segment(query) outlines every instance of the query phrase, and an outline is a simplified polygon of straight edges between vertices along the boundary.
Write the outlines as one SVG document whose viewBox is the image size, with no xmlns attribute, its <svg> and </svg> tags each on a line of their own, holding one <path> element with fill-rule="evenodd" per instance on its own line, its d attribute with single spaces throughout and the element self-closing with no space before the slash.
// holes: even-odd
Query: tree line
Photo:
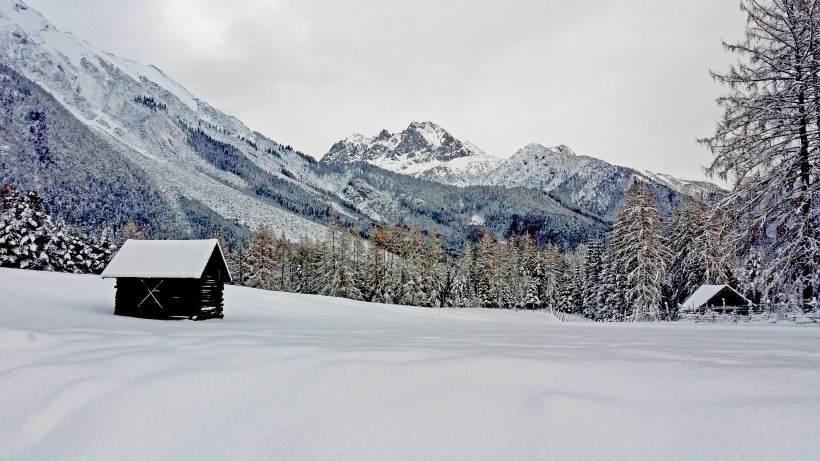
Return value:
<svg viewBox="0 0 820 461">
<path fill-rule="evenodd" d="M 458 255 L 443 251 L 440 236 L 412 227 L 374 227 L 367 239 L 330 221 L 326 235 L 293 242 L 264 226 L 252 235 L 249 245 L 229 244 L 221 238 L 236 283 L 262 289 L 343 297 L 357 300 L 428 307 L 465 307 L 519 309 L 547 309 L 577 314 L 601 321 L 651 321 L 677 318 L 679 304 L 702 284 L 731 284 L 759 302 L 765 281 L 761 269 L 763 255 L 752 251 L 745 262 L 736 255 L 726 239 L 732 230 L 719 214 L 698 199 L 686 199 L 675 208 L 670 219 L 662 222 L 654 196 L 646 185 L 636 180 L 628 188 L 625 201 L 617 215 L 610 233 L 563 252 L 554 242 L 538 245 L 528 233 L 503 240 L 485 229 L 476 244 L 468 240 Z"/>
</svg>

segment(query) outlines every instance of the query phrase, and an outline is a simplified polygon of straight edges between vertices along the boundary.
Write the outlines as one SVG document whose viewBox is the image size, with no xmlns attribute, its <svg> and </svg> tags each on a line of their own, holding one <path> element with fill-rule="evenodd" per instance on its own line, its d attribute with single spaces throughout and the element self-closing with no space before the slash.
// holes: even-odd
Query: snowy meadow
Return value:
<svg viewBox="0 0 820 461">
<path fill-rule="evenodd" d="M 563 323 L 542 311 L 431 309 L 365 303 L 342 299 L 226 287 L 225 319 L 201 322 L 146 320 L 113 316 L 114 282 L 93 276 L 0 269 L 0 459 L 380 459 L 587 459 L 810 460 L 820 454 L 820 329 L 815 325 L 735 325 Z"/>
</svg>

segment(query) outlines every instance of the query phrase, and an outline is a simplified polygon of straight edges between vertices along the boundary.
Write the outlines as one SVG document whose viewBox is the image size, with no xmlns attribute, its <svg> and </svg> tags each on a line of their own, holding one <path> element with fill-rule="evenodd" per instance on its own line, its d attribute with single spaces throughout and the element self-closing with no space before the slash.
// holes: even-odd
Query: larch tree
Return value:
<svg viewBox="0 0 820 461">
<path fill-rule="evenodd" d="M 270 290 L 274 289 L 276 279 L 275 244 L 276 238 L 272 230 L 265 225 L 261 225 L 257 231 L 251 238 L 250 248 L 247 260 L 247 275 L 245 281 L 246 286 L 262 289 Z"/>
<path fill-rule="evenodd" d="M 770 298 L 802 306 L 806 311 L 817 307 L 820 264 L 820 185 L 818 179 L 820 163 L 820 4 L 817 0 L 741 0 L 741 8 L 748 18 L 745 39 L 735 44 L 724 43 L 725 49 L 739 57 L 739 62 L 725 73 L 712 73 L 715 79 L 728 87 L 728 94 L 718 99 L 723 115 L 713 136 L 700 141 L 711 149 L 714 159 L 707 173 L 733 181 L 733 191 L 718 205 L 730 218 L 739 221 L 731 243 L 743 254 L 755 246 L 765 245 L 771 248 L 771 259 L 767 268 L 771 282 L 766 291 Z"/>
</svg>

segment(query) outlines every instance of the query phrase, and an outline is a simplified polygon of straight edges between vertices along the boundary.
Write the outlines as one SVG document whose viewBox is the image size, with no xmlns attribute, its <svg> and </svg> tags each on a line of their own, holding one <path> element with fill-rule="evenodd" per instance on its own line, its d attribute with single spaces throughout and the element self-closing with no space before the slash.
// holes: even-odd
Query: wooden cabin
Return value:
<svg viewBox="0 0 820 461">
<path fill-rule="evenodd" d="M 731 287 L 727 285 L 702 285 L 688 298 L 682 303 L 679 309 L 681 313 L 705 313 L 707 309 L 715 312 L 728 313 L 735 313 L 743 315 L 748 315 L 751 302 Z"/>
<path fill-rule="evenodd" d="M 224 283 L 232 280 L 218 241 L 214 240 L 127 240 L 116 254 L 101 275 L 102 278 L 116 278 L 115 314 L 142 318 L 161 319 L 187 318 L 197 320 L 223 317 L 223 295 Z"/>
</svg>

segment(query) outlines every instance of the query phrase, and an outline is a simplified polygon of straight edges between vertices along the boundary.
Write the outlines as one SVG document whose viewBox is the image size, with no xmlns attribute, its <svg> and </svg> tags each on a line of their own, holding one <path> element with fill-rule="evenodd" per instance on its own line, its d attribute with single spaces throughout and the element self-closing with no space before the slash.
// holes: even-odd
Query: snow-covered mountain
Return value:
<svg viewBox="0 0 820 461">
<path fill-rule="evenodd" d="M 297 184 L 301 193 L 314 196 L 325 208 L 326 202 L 320 190 L 311 190 L 313 176 L 310 172 L 310 160 L 286 147 L 252 131 L 235 118 L 222 113 L 200 100 L 156 68 L 120 58 L 101 51 L 68 33 L 58 31 L 37 12 L 18 0 L 0 0 L 0 63 L 9 67 L 42 88 L 97 136 L 110 144 L 110 155 L 120 155 L 144 170 L 172 206 L 182 197 L 197 201 L 224 217 L 252 228 L 264 223 L 295 238 L 307 233 L 317 233 L 322 227 L 311 220 L 275 205 L 288 199 L 283 193 L 273 193 L 263 197 L 254 190 L 265 185 L 276 192 L 272 184 Z M 233 155 L 239 163 L 250 160 L 233 171 L 221 164 L 225 155 Z"/>
<path fill-rule="evenodd" d="M 386 130 L 371 138 L 355 134 L 333 145 L 321 161 L 327 164 L 366 162 L 389 171 L 437 181 L 445 184 L 465 186 L 477 183 L 477 179 L 494 169 L 499 160 L 487 154 L 466 140 L 459 140 L 441 127 L 431 122 L 412 122 L 406 129 L 398 133 L 391 133 Z"/>
<path fill-rule="evenodd" d="M 656 183 L 665 185 L 680 193 L 691 196 L 701 198 L 707 198 L 713 195 L 719 195 L 725 193 L 725 190 L 713 183 L 706 181 L 683 180 L 667 174 L 659 173 L 655 173 L 645 170 L 638 170 L 638 173 L 644 177 Z"/>
<path fill-rule="evenodd" d="M 439 233 L 457 249 L 475 222 L 482 222 L 491 230 L 503 236 L 515 220 L 525 215 L 542 217 L 548 239 L 571 245 L 604 231 L 631 177 L 640 173 L 589 157 L 576 156 L 567 148 L 530 145 L 503 163 L 430 122 L 413 123 L 399 134 L 384 131 L 371 139 L 356 135 L 336 144 L 320 163 L 251 129 L 202 101 L 157 68 L 118 58 L 55 28 L 20 0 L 0 0 L 0 123 L 0 181 L 42 191 L 60 217 L 91 225 L 121 225 L 128 217 L 157 231 L 148 233 L 160 237 L 209 236 L 227 230 L 241 234 L 264 224 L 292 239 L 322 235 L 327 217 L 365 232 L 373 223 L 411 225 Z M 667 205 L 678 188 L 672 178 L 650 177 Z"/>
<path fill-rule="evenodd" d="M 345 162 L 319 162 L 247 128 L 242 122 L 213 108 L 154 67 L 118 58 L 55 28 L 20 0 L 0 0 L 0 163 L 0 182 L 9 181 L 18 187 L 41 190 L 56 216 L 89 226 L 112 225 L 118 227 L 131 217 L 158 238 L 210 237 L 227 230 L 240 237 L 263 223 L 295 240 L 303 236 L 321 237 L 328 217 L 365 233 L 373 223 L 411 225 L 439 233 L 452 248 L 460 248 L 477 216 L 493 231 L 503 236 L 517 216 L 532 215 L 543 217 L 545 236 L 558 243 L 572 245 L 605 230 L 605 223 L 593 216 L 586 216 L 536 190 L 523 191 L 483 186 L 460 188 L 426 180 L 431 177 L 447 184 L 466 184 L 492 168 L 496 161 L 465 141 L 458 140 L 431 123 L 417 123 L 397 135 L 377 136 L 382 146 L 390 146 L 394 155 L 374 156 L 379 166 L 413 175 L 400 175 L 367 163 L 348 162 L 363 155 L 364 148 L 351 148 Z"/>
<path fill-rule="evenodd" d="M 631 169 L 611 165 L 602 160 L 591 157 L 576 155 L 571 149 L 564 145 L 548 148 L 538 144 L 529 144 L 501 163 L 496 169 L 479 180 L 483 184 L 510 187 L 522 187 L 533 188 L 552 193 L 560 197 L 562 201 L 575 207 L 602 217 L 609 217 L 620 201 L 623 192 L 632 178 Z"/>
<path fill-rule="evenodd" d="M 529 144 L 501 163 L 496 169 L 479 179 L 481 184 L 509 187 L 521 187 L 534 188 L 550 193 L 569 206 L 609 219 L 617 208 L 629 183 L 634 178 L 650 184 L 658 197 L 674 193 L 694 196 L 708 200 L 712 195 L 721 193 L 721 189 L 712 183 L 680 180 L 669 175 L 648 172 L 615 165 L 594 157 L 577 155 L 568 147 L 564 145 L 549 148 L 538 144 Z"/>
</svg>

